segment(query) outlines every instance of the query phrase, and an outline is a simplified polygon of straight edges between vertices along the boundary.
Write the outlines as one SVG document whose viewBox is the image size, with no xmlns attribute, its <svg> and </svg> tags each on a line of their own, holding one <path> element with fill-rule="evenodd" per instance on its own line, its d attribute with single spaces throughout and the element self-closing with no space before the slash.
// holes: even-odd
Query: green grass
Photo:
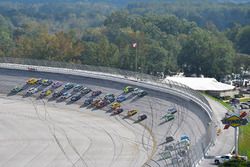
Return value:
<svg viewBox="0 0 250 167">
<path fill-rule="evenodd" d="M 248 125 L 240 127 L 239 140 L 239 151 L 240 155 L 244 155 L 248 156 L 248 159 L 250 159 L 250 124 L 248 124 Z"/>
<path fill-rule="evenodd" d="M 240 102 L 245 102 L 250 101 L 250 98 L 248 97 L 246 98 L 242 98 L 241 97 Z"/>
<path fill-rule="evenodd" d="M 218 102 L 229 110 L 232 110 L 232 108 L 230 104 L 225 102 L 224 101 L 219 99 L 207 94 L 203 94 L 213 100 Z"/>
<path fill-rule="evenodd" d="M 239 130 L 240 128 L 239 137 L 239 151 L 240 155 L 244 155 L 249 157 L 247 158 L 250 159 L 250 122 L 248 125 L 240 127 Z M 206 96 L 212 99 L 213 100 L 218 102 L 227 108 L 227 109 L 232 110 L 232 108 L 229 103 L 223 102 L 223 101 L 212 96 L 207 94 L 203 94 Z M 243 102 L 250 101 L 250 98 L 241 98 L 240 101 Z"/>
</svg>

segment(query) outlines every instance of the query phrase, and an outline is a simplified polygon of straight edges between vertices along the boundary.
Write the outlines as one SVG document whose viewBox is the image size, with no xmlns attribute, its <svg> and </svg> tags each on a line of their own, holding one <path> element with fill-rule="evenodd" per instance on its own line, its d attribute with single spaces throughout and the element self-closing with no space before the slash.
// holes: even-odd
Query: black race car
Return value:
<svg viewBox="0 0 250 167">
<path fill-rule="evenodd" d="M 138 96 L 139 97 L 143 97 L 148 94 L 146 91 L 142 90 L 138 93 L 137 97 Z"/>
<path fill-rule="evenodd" d="M 141 121 L 147 118 L 147 115 L 145 114 L 141 114 L 143 115 L 139 115 L 137 121 Z"/>
<path fill-rule="evenodd" d="M 80 92 L 76 93 L 76 94 L 72 96 L 70 100 L 72 101 L 76 101 L 80 99 L 82 97 L 82 93 Z"/>
<path fill-rule="evenodd" d="M 102 92 L 103 91 L 98 91 L 100 90 L 96 91 L 93 91 L 91 95 L 91 96 L 95 97 L 100 95 Z"/>
<path fill-rule="evenodd" d="M 89 97 L 91 98 L 87 98 L 84 102 L 84 106 L 88 106 L 89 105 L 93 102 L 93 98 Z"/>
</svg>

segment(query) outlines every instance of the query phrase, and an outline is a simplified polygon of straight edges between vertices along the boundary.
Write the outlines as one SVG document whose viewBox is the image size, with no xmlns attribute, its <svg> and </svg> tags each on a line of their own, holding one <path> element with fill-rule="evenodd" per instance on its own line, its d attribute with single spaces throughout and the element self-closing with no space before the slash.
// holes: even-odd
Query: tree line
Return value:
<svg viewBox="0 0 250 167">
<path fill-rule="evenodd" d="M 104 10 L 100 10 L 102 5 L 98 4 L 83 4 L 79 5 L 73 4 L 63 8 L 63 4 L 52 5 L 48 5 L 44 8 L 43 4 L 39 4 L 33 5 L 32 10 L 26 11 L 25 5 L 19 4 L 15 7 L 8 4 L 0 4 L 0 56 L 42 59 L 54 61 L 61 61 L 93 65 L 113 67 L 141 72 L 154 75 L 161 73 L 167 75 L 171 75 L 183 71 L 188 76 L 193 74 L 211 77 L 222 78 L 225 74 L 229 74 L 244 66 L 247 70 L 249 63 L 249 58 L 245 55 L 250 53 L 249 49 L 250 39 L 250 27 L 242 24 L 237 24 L 222 31 L 213 25 L 203 27 L 196 22 L 177 16 L 172 13 L 158 14 L 146 13 L 140 14 L 124 9 L 119 9 L 119 12 L 114 6 L 104 6 Z M 241 61 L 242 55 L 236 53 L 239 52 L 244 53 L 244 59 L 247 61 Z M 51 6 L 57 7 L 52 11 Z M 93 10 L 89 5 L 94 5 Z M 1 5 L 6 7 L 2 10 Z M 100 20 L 95 18 L 101 16 Z M 136 48 L 132 46 L 136 44 Z"/>
</svg>

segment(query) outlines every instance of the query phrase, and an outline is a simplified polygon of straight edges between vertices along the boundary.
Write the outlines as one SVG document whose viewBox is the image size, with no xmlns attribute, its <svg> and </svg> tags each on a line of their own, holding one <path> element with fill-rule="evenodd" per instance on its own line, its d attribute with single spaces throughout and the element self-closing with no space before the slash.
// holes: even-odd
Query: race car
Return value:
<svg viewBox="0 0 250 167">
<path fill-rule="evenodd" d="M 134 89 L 134 88 L 130 86 L 126 86 L 125 88 L 124 86 L 123 92 L 127 94 L 128 93 L 132 92 Z"/>
<path fill-rule="evenodd" d="M 52 90 L 48 89 L 49 90 L 45 90 L 41 92 L 40 97 L 42 97 L 49 96 L 52 92 Z"/>
<path fill-rule="evenodd" d="M 171 136 L 167 136 L 165 140 L 167 142 L 165 143 L 169 143 L 175 140 L 174 139 L 172 136 Z"/>
<path fill-rule="evenodd" d="M 94 99 L 91 103 L 91 106 L 95 106 L 96 108 L 97 104 L 101 101 L 101 99 L 97 99 L 95 101 Z"/>
<path fill-rule="evenodd" d="M 63 93 L 62 91 L 55 91 L 52 96 L 52 97 L 56 98 L 60 97 Z"/>
<path fill-rule="evenodd" d="M 118 108 L 112 112 L 114 113 L 112 114 L 119 114 L 123 112 L 124 110 L 122 108 Z"/>
<path fill-rule="evenodd" d="M 85 87 L 81 90 L 81 94 L 84 95 L 85 95 L 92 91 L 90 88 L 86 87 Z"/>
<path fill-rule="evenodd" d="M 60 85 L 61 87 L 63 83 L 59 81 L 55 81 L 52 85 L 52 88 L 55 89 L 60 87 Z"/>
<path fill-rule="evenodd" d="M 76 94 L 72 96 L 70 100 L 72 101 L 76 101 L 80 99 L 82 97 L 82 93 L 80 92 L 76 93 Z"/>
<path fill-rule="evenodd" d="M 101 100 L 96 104 L 96 108 L 102 108 L 106 106 L 108 104 L 110 104 L 105 100 Z"/>
<path fill-rule="evenodd" d="M 134 90 L 132 92 L 133 95 L 138 95 L 140 93 L 141 89 L 137 88 L 134 88 Z"/>
<path fill-rule="evenodd" d="M 34 94 L 38 92 L 38 88 L 34 87 L 30 88 L 26 93 L 26 95 L 29 95 Z"/>
<path fill-rule="evenodd" d="M 127 112 L 127 116 L 132 116 L 138 113 L 138 111 L 134 109 L 135 110 L 130 110 Z"/>
<path fill-rule="evenodd" d="M 103 91 L 96 90 L 98 91 L 93 91 L 91 95 L 93 97 L 99 96 L 102 92 Z"/>
<path fill-rule="evenodd" d="M 64 100 L 69 98 L 73 95 L 71 93 L 67 92 L 65 92 L 65 94 L 64 92 L 60 98 L 60 100 Z"/>
<path fill-rule="evenodd" d="M 137 95 L 139 97 L 143 97 L 148 94 L 146 91 L 142 90 L 141 89 Z"/>
<path fill-rule="evenodd" d="M 92 104 L 93 100 L 93 98 L 91 97 L 89 98 L 87 98 L 84 102 L 84 106 L 88 106 L 88 105 Z"/>
<path fill-rule="evenodd" d="M 113 94 L 106 94 L 104 98 L 104 99 L 110 103 L 114 102 L 115 100 L 115 95 Z"/>
<path fill-rule="evenodd" d="M 137 121 L 142 121 L 146 119 L 147 117 L 147 115 L 146 114 L 142 114 L 137 117 Z"/>
<path fill-rule="evenodd" d="M 172 120 L 176 117 L 172 114 L 169 114 L 169 113 L 161 117 L 161 120 L 164 120 L 164 122 L 167 122 Z"/>
<path fill-rule="evenodd" d="M 169 108 L 167 111 L 169 114 L 175 114 L 177 111 L 178 110 L 174 107 Z"/>
<path fill-rule="evenodd" d="M 187 135 L 183 134 L 182 136 L 181 134 L 180 141 L 187 141 L 185 140 L 190 141 L 190 139 Z"/>
<path fill-rule="evenodd" d="M 11 90 L 11 93 L 17 93 L 22 91 L 24 89 L 22 87 L 16 86 Z"/>
<path fill-rule="evenodd" d="M 116 101 L 118 102 L 122 102 L 126 100 L 126 96 L 122 95 L 121 95 L 117 97 Z"/>
<path fill-rule="evenodd" d="M 72 83 L 67 83 L 64 85 L 64 89 L 67 90 L 68 90 L 74 87 L 74 84 Z"/>
<path fill-rule="evenodd" d="M 73 89 L 73 91 L 77 92 L 82 91 L 80 90 L 84 87 L 83 86 L 78 84 L 79 85 L 76 85 Z"/>
<path fill-rule="evenodd" d="M 121 107 L 121 104 L 117 102 L 116 102 L 111 105 L 111 109 L 114 110 Z"/>
<path fill-rule="evenodd" d="M 54 82 L 52 80 L 44 79 L 41 81 L 41 84 L 44 86 L 48 86 L 52 84 Z"/>
<path fill-rule="evenodd" d="M 32 85 L 36 84 L 38 81 L 39 80 L 35 78 L 31 78 L 27 80 L 26 83 Z"/>
</svg>

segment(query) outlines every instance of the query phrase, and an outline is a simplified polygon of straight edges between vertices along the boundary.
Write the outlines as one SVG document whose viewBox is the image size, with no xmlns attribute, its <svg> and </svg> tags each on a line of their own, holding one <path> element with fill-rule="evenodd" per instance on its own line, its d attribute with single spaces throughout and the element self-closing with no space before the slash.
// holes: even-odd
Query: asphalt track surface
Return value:
<svg viewBox="0 0 250 167">
<path fill-rule="evenodd" d="M 170 95 L 161 96 L 157 93 L 149 91 L 149 95 L 142 98 L 131 97 L 121 104 L 125 110 L 136 109 L 141 113 L 148 114 L 148 119 L 139 124 L 134 122 L 136 115 L 129 119 L 123 119 L 123 115 L 110 116 L 107 112 L 108 106 L 102 110 L 95 110 L 79 107 L 88 96 L 88 94 L 74 104 L 69 104 L 68 101 L 59 103 L 46 99 L 38 100 L 34 97 L 23 98 L 20 96 L 5 96 L 14 86 L 23 84 L 29 77 L 45 78 L 67 82 L 72 82 L 82 84 L 89 87 L 94 90 L 102 90 L 104 94 L 113 92 L 116 96 L 122 93 L 122 89 L 125 85 L 119 83 L 76 76 L 47 73 L 40 73 L 14 70 L 0 69 L 0 92 L 2 93 L 0 104 L 0 126 L 1 130 L 0 139 L 0 166 L 40 166 L 81 166 L 95 167 L 112 166 L 129 166 L 133 167 L 138 166 L 171 166 L 171 160 L 160 161 L 159 153 L 163 151 L 165 147 L 165 136 L 172 136 L 178 141 L 181 135 L 185 134 L 189 136 L 191 140 L 191 145 L 199 144 L 200 139 L 207 131 L 208 127 L 207 123 L 208 119 L 198 106 L 194 105 L 189 102 Z M 176 118 L 172 121 L 159 125 L 160 119 L 166 112 L 166 110 L 173 106 L 177 108 Z M 189 166 L 193 154 L 190 159 L 174 166 Z"/>
</svg>

